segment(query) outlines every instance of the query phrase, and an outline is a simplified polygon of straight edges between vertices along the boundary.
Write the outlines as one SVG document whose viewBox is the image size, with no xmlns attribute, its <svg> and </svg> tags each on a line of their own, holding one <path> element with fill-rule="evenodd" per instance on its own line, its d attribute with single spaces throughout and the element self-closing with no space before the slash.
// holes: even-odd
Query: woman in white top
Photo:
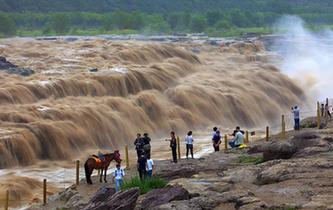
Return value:
<svg viewBox="0 0 333 210">
<path fill-rule="evenodd" d="M 189 131 L 187 134 L 186 138 L 185 136 L 186 148 L 186 157 L 188 160 L 188 155 L 189 151 L 191 152 L 191 156 L 193 160 L 194 159 L 193 154 L 193 142 L 192 131 Z"/>
</svg>

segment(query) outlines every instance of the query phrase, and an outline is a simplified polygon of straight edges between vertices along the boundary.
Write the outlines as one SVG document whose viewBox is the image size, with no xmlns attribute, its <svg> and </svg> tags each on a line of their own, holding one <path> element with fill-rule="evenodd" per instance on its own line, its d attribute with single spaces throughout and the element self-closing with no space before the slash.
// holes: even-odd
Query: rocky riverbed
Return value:
<svg viewBox="0 0 333 210">
<path fill-rule="evenodd" d="M 251 144 L 250 149 L 240 150 L 232 150 L 217 152 L 198 159 L 190 160 L 183 159 L 177 164 L 172 164 L 169 160 L 157 161 L 157 171 L 155 175 L 168 180 L 168 186 L 162 189 L 154 190 L 144 195 L 139 195 L 139 190 L 134 188 L 126 191 L 115 193 L 112 184 L 96 184 L 92 186 L 87 186 L 82 179 L 81 186 L 74 186 L 59 194 L 54 196 L 49 199 L 48 209 L 134 209 L 138 210 L 145 209 L 171 210 L 236 209 L 333 209 L 333 123 L 329 121 L 323 129 L 307 128 L 299 132 L 289 132 L 287 140 L 282 140 L 276 135 L 271 142 L 260 141 Z M 128 178 L 135 175 L 135 169 L 131 167 L 128 171 Z M 41 209 L 37 205 L 30 209 Z"/>
</svg>

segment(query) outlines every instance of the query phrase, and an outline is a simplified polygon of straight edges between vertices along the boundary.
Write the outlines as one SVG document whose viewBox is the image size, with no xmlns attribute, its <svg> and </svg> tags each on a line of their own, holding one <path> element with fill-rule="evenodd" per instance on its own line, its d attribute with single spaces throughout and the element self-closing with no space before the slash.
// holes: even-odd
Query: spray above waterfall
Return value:
<svg viewBox="0 0 333 210">
<path fill-rule="evenodd" d="M 333 92 L 331 91 L 333 88 L 333 31 L 326 29 L 314 32 L 307 28 L 305 22 L 300 18 L 296 16 L 283 16 L 275 25 L 276 34 L 282 35 L 282 38 L 277 39 L 273 48 L 278 51 L 283 58 L 280 69 L 290 76 L 305 89 L 307 93 L 315 99 L 320 99 L 321 100 L 327 97 L 333 98 Z"/>
</svg>

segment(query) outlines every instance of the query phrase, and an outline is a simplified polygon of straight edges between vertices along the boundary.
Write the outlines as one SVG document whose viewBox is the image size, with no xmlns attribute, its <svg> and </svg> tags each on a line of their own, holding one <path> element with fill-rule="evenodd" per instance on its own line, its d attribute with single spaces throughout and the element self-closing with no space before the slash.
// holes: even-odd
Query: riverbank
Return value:
<svg viewBox="0 0 333 210">
<path fill-rule="evenodd" d="M 181 159 L 176 165 L 167 160 L 156 161 L 157 168 L 155 175 L 166 179 L 173 186 L 181 186 L 189 192 L 190 199 L 178 200 L 152 207 L 146 209 L 250 209 L 333 209 L 333 204 L 332 200 L 333 188 L 330 181 L 333 175 L 332 163 L 333 159 L 333 124 L 331 120 L 323 130 L 307 128 L 299 132 L 287 132 L 287 140 L 280 140 L 276 135 L 273 141 L 267 143 L 262 140 L 252 144 L 250 149 L 242 150 L 230 150 L 212 153 L 206 156 L 192 160 Z M 83 180 L 78 187 L 73 186 L 60 194 L 49 199 L 47 209 L 81 209 L 101 187 L 112 186 L 112 184 L 99 184 L 94 176 L 95 185 L 91 186 L 86 185 Z M 136 209 L 141 209 L 145 195 L 140 195 L 136 204 Z M 128 178 L 136 175 L 135 167 L 126 170 Z M 32 209 L 39 209 L 35 205 Z"/>
</svg>

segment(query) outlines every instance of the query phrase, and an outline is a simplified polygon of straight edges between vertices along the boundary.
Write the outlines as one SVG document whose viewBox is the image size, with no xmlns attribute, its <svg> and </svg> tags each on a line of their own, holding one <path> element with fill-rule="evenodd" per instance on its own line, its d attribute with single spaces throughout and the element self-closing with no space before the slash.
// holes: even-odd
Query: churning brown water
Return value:
<svg viewBox="0 0 333 210">
<path fill-rule="evenodd" d="M 29 78 L 4 74 L 0 74 L 0 156 L 0 169 L 12 166 L 33 164 L 40 160 L 64 160 L 73 158 L 86 149 L 108 146 L 116 148 L 132 141 L 137 132 L 146 131 L 156 136 L 166 134 L 171 130 L 183 132 L 189 129 L 197 129 L 217 124 L 227 128 L 238 124 L 249 127 L 262 126 L 275 119 L 286 109 L 295 104 L 300 104 L 304 97 L 302 90 L 274 67 L 265 62 L 267 58 L 260 43 L 236 44 L 226 47 L 201 46 L 201 53 L 197 56 L 190 51 L 194 46 L 190 44 L 154 44 L 135 42 L 116 42 L 101 40 L 69 42 L 61 41 L 37 41 L 26 39 L 1 40 L 0 53 L 10 61 L 20 66 L 34 69 L 38 72 Z M 87 70 L 92 67 L 100 69 L 94 73 Z"/>
<path fill-rule="evenodd" d="M 0 73 L 0 168 L 36 164 L 43 160 L 72 160 L 86 153 L 87 149 L 95 149 L 104 147 L 121 148 L 126 144 L 131 144 L 137 132 L 148 132 L 154 137 L 160 137 L 168 134 L 171 129 L 181 134 L 187 130 L 205 129 L 209 126 L 218 125 L 223 128 L 230 128 L 239 125 L 246 127 L 265 126 L 275 120 L 292 105 L 304 102 L 306 97 L 301 89 L 269 62 L 274 58 L 266 53 L 261 43 L 237 43 L 219 46 L 189 43 L 153 43 L 134 41 L 82 40 L 71 42 L 61 41 L 39 41 L 31 39 L 5 39 L 0 41 L 0 54 L 13 63 L 37 71 L 33 76 L 25 77 Z M 28 178 L 21 178 L 18 183 L 39 188 L 39 184 Z M 98 68 L 98 72 L 88 72 L 89 68 Z M 200 50 L 200 53 L 193 54 L 192 49 Z"/>
</svg>

